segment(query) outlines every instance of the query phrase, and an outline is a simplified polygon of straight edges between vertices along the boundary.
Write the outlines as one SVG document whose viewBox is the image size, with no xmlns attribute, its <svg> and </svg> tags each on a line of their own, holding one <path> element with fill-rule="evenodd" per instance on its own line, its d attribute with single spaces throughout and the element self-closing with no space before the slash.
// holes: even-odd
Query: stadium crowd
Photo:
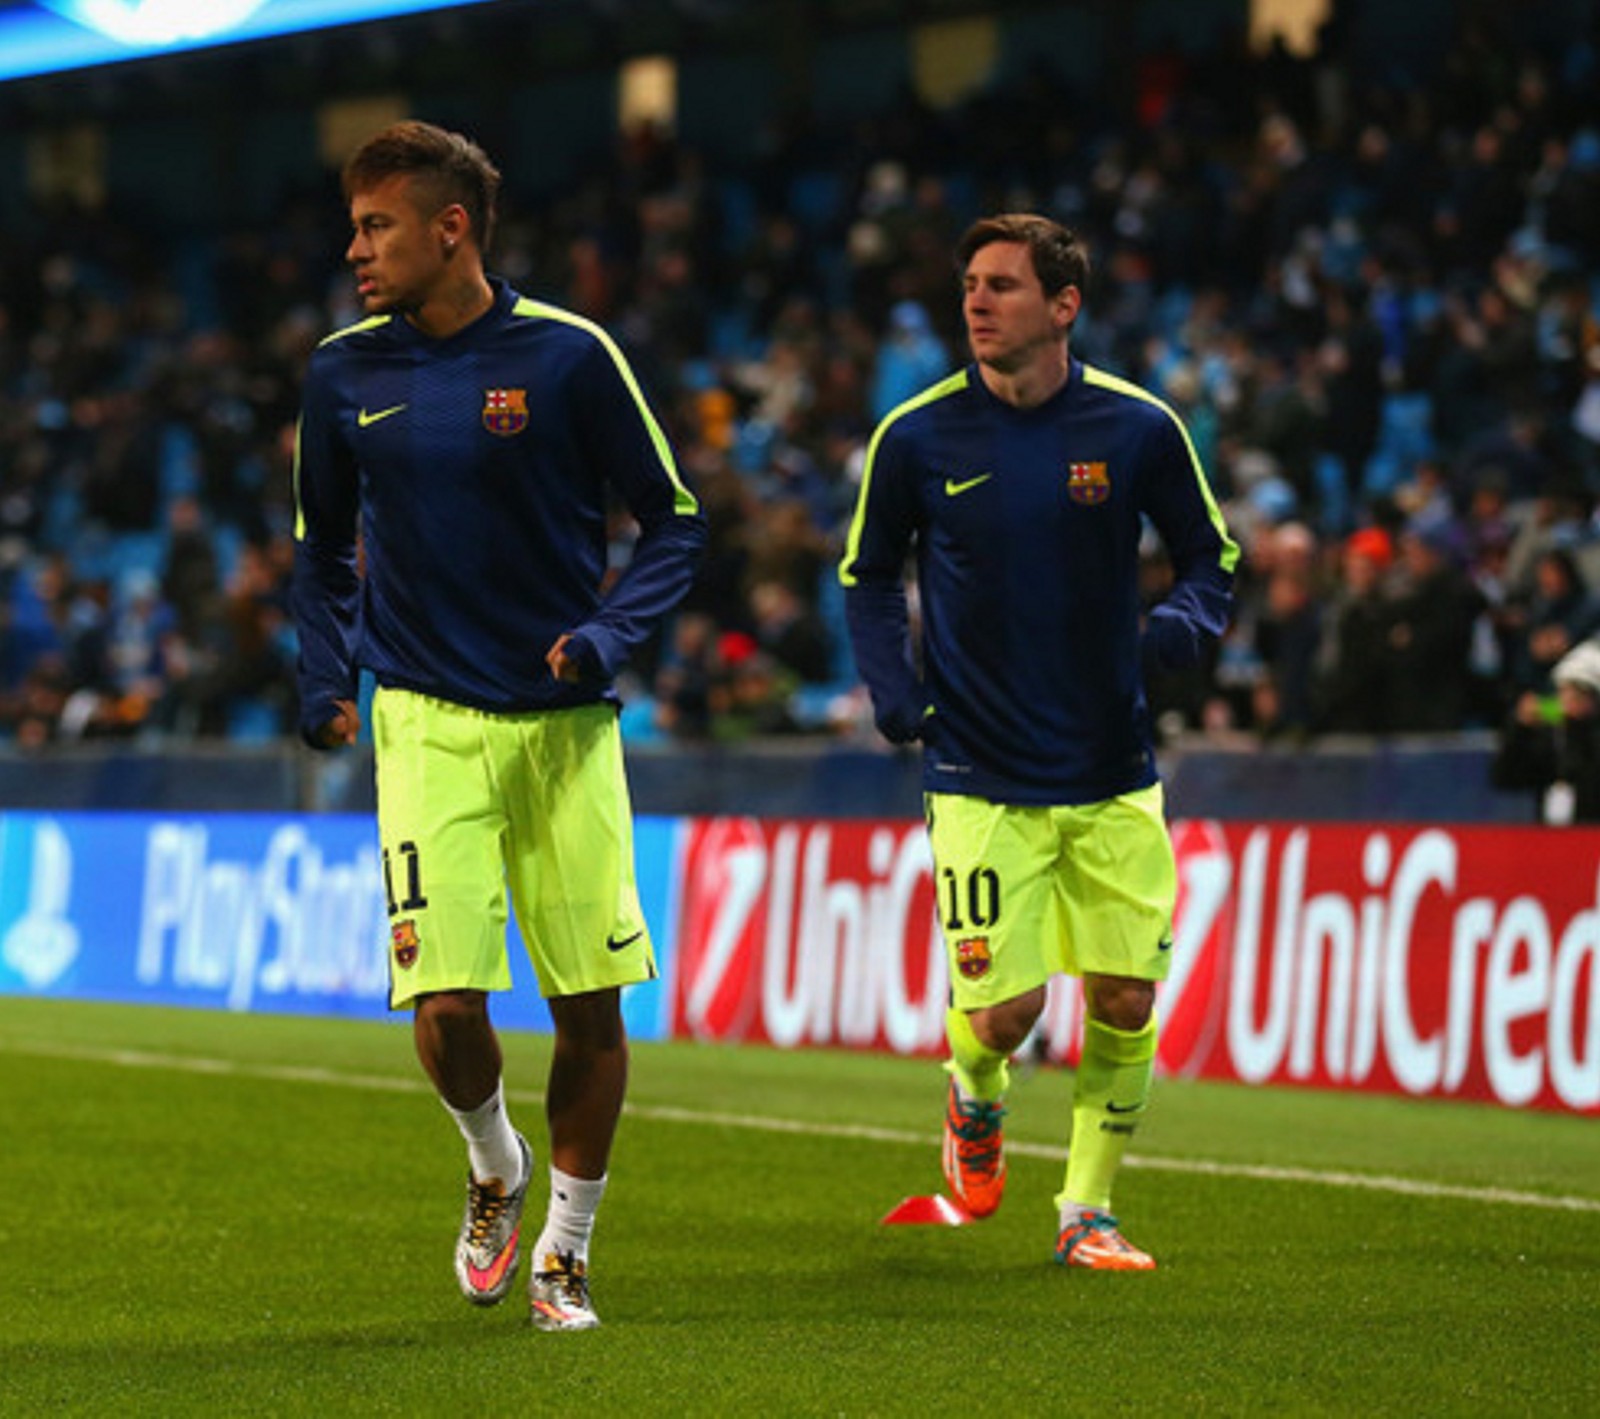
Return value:
<svg viewBox="0 0 1600 1419">
<path fill-rule="evenodd" d="M 1140 65 L 1132 110 L 1038 73 L 941 111 L 905 97 L 873 121 L 840 130 L 809 120 L 768 135 L 760 162 L 728 172 L 654 128 L 628 132 L 605 165 L 533 208 L 509 201 L 492 264 L 517 286 L 602 322 L 631 353 L 710 517 L 711 551 L 685 610 L 623 686 L 629 736 L 722 739 L 781 732 L 868 736 L 871 721 L 844 647 L 834 570 L 874 421 L 964 358 L 950 249 L 970 218 L 997 209 L 1041 209 L 1083 230 L 1096 259 L 1096 290 L 1073 353 L 1149 385 L 1183 415 L 1242 550 L 1236 623 L 1204 671 L 1151 685 L 1161 732 L 1278 739 L 1508 727 L 1558 704 L 1554 666 L 1600 628 L 1600 61 L 1593 35 L 1541 50 L 1465 8 L 1461 29 L 1428 84 L 1352 58 L 1335 24 L 1316 55 L 1151 52 Z M 292 732 L 294 644 L 284 607 L 292 537 L 291 474 L 300 371 L 319 337 L 358 318 L 336 197 L 290 196 L 276 225 L 160 241 L 126 211 L 58 209 L 0 233 L 0 733 L 19 746 L 104 736 L 271 738 Z M 1165 567 L 1154 544 L 1146 562 L 1153 596 Z"/>
</svg>

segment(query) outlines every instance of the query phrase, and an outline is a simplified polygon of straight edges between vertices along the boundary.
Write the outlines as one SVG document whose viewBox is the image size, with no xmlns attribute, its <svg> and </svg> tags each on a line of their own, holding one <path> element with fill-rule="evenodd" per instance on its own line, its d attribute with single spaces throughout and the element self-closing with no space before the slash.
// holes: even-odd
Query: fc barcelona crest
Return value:
<svg viewBox="0 0 1600 1419">
<path fill-rule="evenodd" d="M 522 432 L 528 425 L 527 390 L 522 388 L 484 390 L 483 426 L 496 436 L 509 437 Z"/>
<path fill-rule="evenodd" d="M 1097 505 L 1109 498 L 1110 486 L 1107 465 L 1103 462 L 1086 462 L 1069 464 L 1068 493 L 1072 500 L 1082 505 Z"/>
<path fill-rule="evenodd" d="M 394 924 L 391 929 L 393 954 L 396 965 L 403 969 L 408 969 L 414 965 L 418 957 L 420 949 L 420 941 L 414 920 L 406 919 Z"/>
<path fill-rule="evenodd" d="M 959 974 L 968 979 L 979 979 L 986 975 L 992 965 L 992 956 L 987 936 L 962 938 L 956 942 L 956 963 Z"/>
</svg>

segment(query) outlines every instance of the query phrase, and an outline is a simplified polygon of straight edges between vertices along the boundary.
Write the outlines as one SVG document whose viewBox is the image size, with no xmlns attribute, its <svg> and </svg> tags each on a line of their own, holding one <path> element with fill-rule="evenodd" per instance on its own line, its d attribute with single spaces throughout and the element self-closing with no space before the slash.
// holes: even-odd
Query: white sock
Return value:
<svg viewBox="0 0 1600 1419">
<path fill-rule="evenodd" d="M 445 1107 L 455 1120 L 468 1148 L 472 1177 L 481 1184 L 499 1178 L 510 1193 L 523 1183 L 521 1151 L 504 1105 L 503 1084 L 497 1083 L 494 1093 L 475 1109 L 463 1111 L 444 1103 Z"/>
<path fill-rule="evenodd" d="M 586 1262 L 596 1213 L 606 1187 L 606 1176 L 596 1180 L 575 1178 L 552 1166 L 550 1170 L 550 1197 L 546 1221 L 534 1251 L 537 1265 L 542 1268 L 544 1258 L 552 1252 L 568 1253 L 576 1260 Z"/>
</svg>

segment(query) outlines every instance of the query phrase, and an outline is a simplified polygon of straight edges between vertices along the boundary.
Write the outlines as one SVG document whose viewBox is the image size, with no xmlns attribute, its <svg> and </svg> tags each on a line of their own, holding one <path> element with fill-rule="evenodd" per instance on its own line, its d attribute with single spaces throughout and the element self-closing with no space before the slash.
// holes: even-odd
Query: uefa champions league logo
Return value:
<svg viewBox="0 0 1600 1419">
<path fill-rule="evenodd" d="M 263 6 L 267 0 L 41 0 L 45 5 L 65 18 L 125 44 L 140 46 L 161 45 L 212 38 L 226 33 Z"/>
<path fill-rule="evenodd" d="M 46 990 L 64 977 L 80 955 L 80 934 L 69 917 L 74 851 L 60 824 L 46 819 L 31 825 L 16 819 L 0 825 L 0 884 L 13 883 L 13 893 L 7 894 L 0 925 L 10 918 L 0 936 L 0 980 L 10 973 L 32 990 Z M 27 887 L 19 895 L 14 889 L 25 881 Z"/>
</svg>

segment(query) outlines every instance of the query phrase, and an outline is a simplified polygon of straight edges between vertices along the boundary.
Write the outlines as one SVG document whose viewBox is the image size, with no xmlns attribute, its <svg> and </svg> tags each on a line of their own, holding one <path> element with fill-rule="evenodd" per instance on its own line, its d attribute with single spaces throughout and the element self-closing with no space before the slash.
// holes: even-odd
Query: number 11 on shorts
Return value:
<svg viewBox="0 0 1600 1419">
<path fill-rule="evenodd" d="M 422 891 L 418 848 L 415 843 L 409 840 L 398 844 L 396 855 L 401 859 L 406 891 L 405 897 L 397 902 L 395 894 L 394 861 L 388 848 L 383 848 L 382 861 L 388 913 L 391 917 L 402 911 L 409 912 L 427 907 L 427 900 Z"/>
</svg>

